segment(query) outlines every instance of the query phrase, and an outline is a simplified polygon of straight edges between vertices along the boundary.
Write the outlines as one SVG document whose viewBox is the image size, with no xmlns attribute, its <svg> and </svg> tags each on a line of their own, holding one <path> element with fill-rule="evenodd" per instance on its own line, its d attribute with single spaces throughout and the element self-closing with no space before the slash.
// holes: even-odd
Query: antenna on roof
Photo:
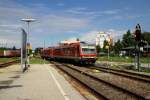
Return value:
<svg viewBox="0 0 150 100">
<path fill-rule="evenodd" d="M 76 40 L 76 41 L 80 41 L 78 37 Z"/>
</svg>

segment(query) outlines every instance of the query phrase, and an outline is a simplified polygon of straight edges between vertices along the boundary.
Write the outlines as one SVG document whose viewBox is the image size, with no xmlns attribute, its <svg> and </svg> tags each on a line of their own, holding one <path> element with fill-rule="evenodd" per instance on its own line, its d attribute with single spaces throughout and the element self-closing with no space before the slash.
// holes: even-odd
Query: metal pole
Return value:
<svg viewBox="0 0 150 100">
<path fill-rule="evenodd" d="M 29 48 L 27 48 L 27 49 L 27 60 L 28 68 L 30 63 L 29 53 L 30 53 Z M 27 37 L 29 45 L 30 45 L 29 40 L 29 22 L 27 22 L 28 26 L 28 36 Z"/>
<path fill-rule="evenodd" d="M 135 69 L 137 69 L 137 48 L 136 50 L 137 45 L 135 43 L 135 62 L 134 60 L 135 65 Z"/>
<path fill-rule="evenodd" d="M 110 48 L 109 41 L 107 41 L 108 45 L 108 66 L 109 64 L 109 60 L 110 56 L 109 51 L 110 53 L 110 49 L 109 46 Z M 110 40 L 110 35 L 108 33 L 107 35 Z"/>
<path fill-rule="evenodd" d="M 148 52 L 148 42 L 146 40 L 147 44 L 147 54 Z M 148 69 L 149 67 L 149 60 L 147 56 L 148 64 Z"/>
<path fill-rule="evenodd" d="M 108 47 L 108 65 L 109 63 L 109 45 Z"/>
<path fill-rule="evenodd" d="M 23 40 L 22 42 L 23 38 L 23 33 L 21 38 L 22 38 L 21 42 L 22 40 L 21 45 L 21 69 L 23 72 L 23 45 L 22 47 L 23 43 Z"/>
<path fill-rule="evenodd" d="M 44 50 L 45 48 L 45 39 L 44 41 Z M 44 58 L 44 65 L 45 63 L 45 56 Z"/>
<path fill-rule="evenodd" d="M 138 46 L 137 51 L 138 49 L 137 54 L 137 63 L 138 71 L 140 71 L 140 48 L 138 44 L 140 43 L 137 43 L 137 48 Z"/>
</svg>

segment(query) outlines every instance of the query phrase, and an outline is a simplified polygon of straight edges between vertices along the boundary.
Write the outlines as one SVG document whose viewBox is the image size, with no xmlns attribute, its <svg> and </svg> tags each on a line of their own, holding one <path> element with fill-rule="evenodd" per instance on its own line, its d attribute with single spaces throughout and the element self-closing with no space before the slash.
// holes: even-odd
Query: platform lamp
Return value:
<svg viewBox="0 0 150 100">
<path fill-rule="evenodd" d="M 36 19 L 28 18 L 23 18 L 25 19 L 21 19 L 21 21 L 26 22 L 28 27 L 27 28 L 27 35 L 28 33 L 27 38 L 27 45 L 29 42 L 29 24 L 32 22 L 36 21 Z M 29 49 L 27 49 L 27 61 L 28 67 L 30 63 L 29 56 Z"/>
</svg>

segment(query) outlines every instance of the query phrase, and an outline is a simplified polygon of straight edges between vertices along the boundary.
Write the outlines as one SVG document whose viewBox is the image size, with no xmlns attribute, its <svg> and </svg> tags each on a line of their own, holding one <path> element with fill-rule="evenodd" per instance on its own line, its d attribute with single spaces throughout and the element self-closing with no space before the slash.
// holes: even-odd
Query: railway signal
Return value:
<svg viewBox="0 0 150 100">
<path fill-rule="evenodd" d="M 136 68 L 136 70 L 137 68 L 139 72 L 140 70 L 140 44 L 139 46 L 141 39 L 141 27 L 138 23 L 135 28 L 135 34 L 134 32 L 135 36 L 136 43 L 135 47 L 137 52 L 135 58 L 136 63 L 135 61 L 136 65 L 135 64 Z"/>
<path fill-rule="evenodd" d="M 137 42 L 141 41 L 141 28 L 139 24 L 137 24 L 135 32 L 135 39 Z"/>
</svg>

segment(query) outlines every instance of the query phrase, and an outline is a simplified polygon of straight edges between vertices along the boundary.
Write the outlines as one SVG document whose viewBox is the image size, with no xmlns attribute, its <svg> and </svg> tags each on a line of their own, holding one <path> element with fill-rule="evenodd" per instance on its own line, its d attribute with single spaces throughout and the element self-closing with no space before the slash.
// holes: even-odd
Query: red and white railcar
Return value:
<svg viewBox="0 0 150 100">
<path fill-rule="evenodd" d="M 64 60 L 71 61 L 84 64 L 91 64 L 95 63 L 95 62 L 97 58 L 96 53 L 96 49 L 94 45 L 90 45 L 84 42 L 75 41 L 77 42 L 61 43 L 59 46 L 55 47 L 48 48 L 43 50 L 41 56 L 44 58 L 50 58 L 60 60 Z"/>
<path fill-rule="evenodd" d="M 53 59 L 53 49 L 54 51 L 53 47 L 49 47 L 51 48 L 44 48 L 41 52 L 41 57 L 44 58 L 49 59 Z"/>
<path fill-rule="evenodd" d="M 21 51 L 19 50 L 0 50 L 0 57 L 19 57 L 21 55 Z"/>
</svg>

